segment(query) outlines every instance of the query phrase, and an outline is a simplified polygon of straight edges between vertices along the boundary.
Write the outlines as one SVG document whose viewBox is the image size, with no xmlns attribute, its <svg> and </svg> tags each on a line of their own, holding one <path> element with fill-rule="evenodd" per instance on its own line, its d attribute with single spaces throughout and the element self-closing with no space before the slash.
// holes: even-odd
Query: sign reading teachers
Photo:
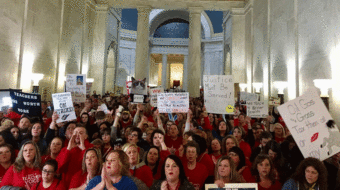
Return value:
<svg viewBox="0 0 340 190">
<path fill-rule="evenodd" d="M 85 102 L 86 98 L 87 89 L 86 82 L 86 75 L 84 74 L 68 74 L 66 78 L 66 92 L 71 92 L 73 102 L 77 103 L 81 103 Z"/>
<path fill-rule="evenodd" d="M 255 118 L 266 118 L 268 115 L 268 104 L 263 101 L 247 101 L 246 105 L 247 107 L 247 116 Z"/>
<path fill-rule="evenodd" d="M 157 107 L 157 94 L 162 93 L 164 93 L 164 89 L 160 87 L 156 88 L 153 88 L 149 90 L 150 94 L 150 102 L 151 106 L 156 107 Z"/>
<path fill-rule="evenodd" d="M 228 106 L 230 107 L 234 105 L 234 86 L 233 77 L 230 75 L 204 75 L 203 79 L 204 87 L 204 104 L 207 110 L 207 112 L 211 113 L 222 114 L 233 114 L 233 110 L 229 110 Z"/>
<path fill-rule="evenodd" d="M 309 89 L 305 94 L 278 107 L 278 111 L 279 111 L 296 142 L 302 153 L 305 158 L 310 157 L 314 157 L 319 159 L 324 160 L 340 151 L 340 134 L 338 128 L 335 126 L 327 126 L 328 121 L 332 120 L 332 118 L 320 97 L 315 89 Z"/>
<path fill-rule="evenodd" d="M 160 113 L 173 113 L 188 112 L 189 108 L 189 93 L 159 93 L 157 97 L 157 106 Z"/>
<path fill-rule="evenodd" d="M 12 100 L 13 111 L 19 114 L 24 114 L 30 116 L 41 116 L 41 96 L 38 94 L 34 94 L 19 92 L 14 91 L 10 90 L 10 96 Z"/>
<path fill-rule="evenodd" d="M 54 111 L 56 111 L 59 116 L 57 123 L 62 123 L 60 122 L 68 121 L 76 119 L 76 115 L 74 111 L 71 94 L 70 92 L 66 92 L 64 93 L 60 93 L 52 94 L 53 103 L 54 107 Z"/>
</svg>

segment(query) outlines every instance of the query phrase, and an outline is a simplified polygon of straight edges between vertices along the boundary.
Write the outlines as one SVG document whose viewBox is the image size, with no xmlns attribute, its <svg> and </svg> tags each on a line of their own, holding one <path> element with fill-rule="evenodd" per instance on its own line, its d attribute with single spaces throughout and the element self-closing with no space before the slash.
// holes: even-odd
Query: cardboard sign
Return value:
<svg viewBox="0 0 340 190">
<path fill-rule="evenodd" d="M 71 92 L 73 102 L 78 103 L 84 103 L 86 99 L 86 94 L 87 90 L 86 83 L 86 75 L 84 74 L 68 74 L 66 77 L 66 87 L 65 91 L 67 92 Z"/>
<path fill-rule="evenodd" d="M 204 104 L 207 110 L 207 112 L 211 113 L 222 114 L 234 114 L 233 107 L 230 109 L 228 109 L 235 105 L 234 98 L 234 86 L 233 77 L 230 75 L 204 75 L 203 79 L 204 87 Z"/>
<path fill-rule="evenodd" d="M 219 188 L 216 184 L 205 184 L 205 190 L 258 190 L 258 184 L 256 183 L 226 183 L 224 187 L 223 188 Z"/>
<path fill-rule="evenodd" d="M 164 93 L 164 89 L 160 87 L 156 88 L 153 88 L 149 90 L 150 94 L 150 102 L 151 106 L 156 107 L 157 107 L 157 94 L 162 93 Z"/>
<path fill-rule="evenodd" d="M 258 101 L 258 95 L 254 93 L 242 92 L 240 92 L 240 103 L 242 104 L 246 104 L 248 100 L 249 101 Z"/>
<path fill-rule="evenodd" d="M 159 93 L 157 97 L 157 106 L 160 113 L 177 113 L 184 112 L 184 113 L 188 112 L 189 108 L 189 93 Z"/>
<path fill-rule="evenodd" d="M 266 118 L 268 115 L 268 104 L 263 101 L 247 101 L 246 105 L 247 107 L 247 116 L 254 118 Z"/>
<path fill-rule="evenodd" d="M 302 153 L 305 158 L 310 157 L 314 157 L 319 159 L 324 160 L 339 152 L 340 150 L 340 133 L 337 127 L 332 128 L 327 126 L 326 123 L 330 120 L 332 120 L 332 118 L 317 92 L 316 89 L 309 89 L 305 94 L 278 107 L 278 111 L 279 111 L 296 142 Z"/>
<path fill-rule="evenodd" d="M 40 117 L 42 113 L 41 108 L 41 96 L 38 94 L 23 93 L 23 92 L 10 91 L 10 98 L 12 101 L 13 111 L 21 115 L 22 114 L 24 114 L 30 116 L 38 116 Z"/>
<path fill-rule="evenodd" d="M 64 93 L 60 93 L 52 94 L 53 103 L 54 107 L 54 111 L 56 111 L 59 116 L 57 123 L 59 123 L 76 119 L 76 115 L 74 111 L 71 94 L 70 92 L 66 92 Z"/>
</svg>

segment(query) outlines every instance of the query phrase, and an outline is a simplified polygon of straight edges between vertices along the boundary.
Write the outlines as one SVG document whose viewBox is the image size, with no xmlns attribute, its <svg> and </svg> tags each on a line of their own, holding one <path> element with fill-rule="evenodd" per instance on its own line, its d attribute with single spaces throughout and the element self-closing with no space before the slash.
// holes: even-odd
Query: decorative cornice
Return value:
<svg viewBox="0 0 340 190">
<path fill-rule="evenodd" d="M 110 13 L 112 13 L 112 14 L 117 20 L 121 21 L 121 18 L 117 12 L 112 8 L 109 9 Z"/>
<path fill-rule="evenodd" d="M 188 10 L 190 14 L 201 14 L 204 9 L 202 8 L 204 7 L 188 7 Z"/>
</svg>

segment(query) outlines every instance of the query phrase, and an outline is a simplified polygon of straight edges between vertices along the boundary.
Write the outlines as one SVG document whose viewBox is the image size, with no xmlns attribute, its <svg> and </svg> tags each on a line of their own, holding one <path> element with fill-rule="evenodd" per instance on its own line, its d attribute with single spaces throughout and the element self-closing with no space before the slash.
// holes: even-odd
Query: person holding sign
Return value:
<svg viewBox="0 0 340 190">
<path fill-rule="evenodd" d="M 215 181 L 214 183 L 220 188 L 224 188 L 226 182 L 227 183 L 244 183 L 245 181 L 241 175 L 236 171 L 236 168 L 233 160 L 228 156 L 221 156 L 223 157 L 219 158 L 215 167 Z"/>
<path fill-rule="evenodd" d="M 323 163 L 319 160 L 315 158 L 309 157 L 302 161 L 298 167 L 296 171 L 292 176 L 292 178 L 285 183 L 282 188 L 282 190 L 327 190 L 327 170 Z"/>
</svg>

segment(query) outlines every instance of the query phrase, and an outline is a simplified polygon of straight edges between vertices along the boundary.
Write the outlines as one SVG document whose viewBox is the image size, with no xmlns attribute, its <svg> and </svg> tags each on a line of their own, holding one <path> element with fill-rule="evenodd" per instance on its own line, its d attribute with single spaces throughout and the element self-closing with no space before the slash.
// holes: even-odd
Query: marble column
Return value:
<svg viewBox="0 0 340 190">
<path fill-rule="evenodd" d="M 167 76 L 169 72 L 168 71 L 167 56 L 167 54 L 163 54 L 162 57 L 162 87 L 165 89 L 167 89 L 167 78 L 168 78 Z"/>
<path fill-rule="evenodd" d="M 193 97 L 199 97 L 200 95 L 200 91 L 199 86 L 200 88 L 201 74 L 201 12 L 204 10 L 200 7 L 190 7 L 189 10 L 190 14 L 189 15 L 189 54 L 188 75 L 188 91 L 190 96 Z"/>
<path fill-rule="evenodd" d="M 183 86 L 183 90 L 187 91 L 188 89 L 188 55 L 184 55 L 184 59 L 183 70 L 183 82 L 182 80 Z"/>
<path fill-rule="evenodd" d="M 151 11 L 151 7 L 137 7 L 138 13 L 137 34 L 136 48 L 135 67 L 135 78 L 138 79 L 142 79 L 146 78 L 147 80 L 145 81 L 149 81 L 149 73 L 148 69 L 149 61 L 148 57 L 149 51 L 149 15 Z"/>
<path fill-rule="evenodd" d="M 108 7 L 107 5 L 100 5 L 95 8 L 96 13 L 93 34 L 92 57 L 89 72 L 89 78 L 94 78 L 94 81 L 92 86 L 91 91 L 96 90 L 98 94 L 103 94 L 105 89 L 106 77 L 106 70 L 107 64 L 106 66 L 105 61 L 107 61 L 107 56 L 106 52 L 107 52 L 105 44 L 106 40 L 106 35 Z"/>
</svg>

